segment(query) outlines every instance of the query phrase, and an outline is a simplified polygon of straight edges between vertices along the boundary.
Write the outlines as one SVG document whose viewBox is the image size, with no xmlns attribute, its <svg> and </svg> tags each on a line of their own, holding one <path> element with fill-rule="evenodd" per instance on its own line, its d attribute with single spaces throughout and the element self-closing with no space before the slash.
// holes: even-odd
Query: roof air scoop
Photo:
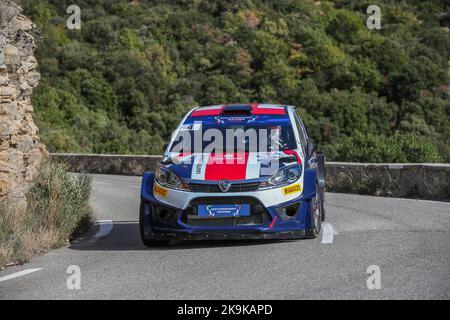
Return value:
<svg viewBox="0 0 450 320">
<path fill-rule="evenodd" d="M 252 106 L 250 105 L 226 105 L 223 109 L 222 111 L 222 115 L 229 116 L 247 116 L 252 115 Z"/>
</svg>

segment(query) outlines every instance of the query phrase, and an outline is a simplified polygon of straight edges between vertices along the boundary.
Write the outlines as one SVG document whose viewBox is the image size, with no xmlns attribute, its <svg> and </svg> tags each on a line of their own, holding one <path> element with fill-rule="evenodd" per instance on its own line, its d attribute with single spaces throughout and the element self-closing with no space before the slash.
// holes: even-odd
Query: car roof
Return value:
<svg viewBox="0 0 450 320">
<path fill-rule="evenodd" d="M 275 104 L 243 103 L 241 104 L 229 104 L 213 105 L 198 107 L 193 110 L 192 111 L 189 116 L 195 117 L 202 116 L 215 116 L 227 114 L 241 114 L 246 113 L 250 115 L 287 115 L 287 108 L 292 108 L 292 106 L 285 105 L 279 104 Z"/>
</svg>

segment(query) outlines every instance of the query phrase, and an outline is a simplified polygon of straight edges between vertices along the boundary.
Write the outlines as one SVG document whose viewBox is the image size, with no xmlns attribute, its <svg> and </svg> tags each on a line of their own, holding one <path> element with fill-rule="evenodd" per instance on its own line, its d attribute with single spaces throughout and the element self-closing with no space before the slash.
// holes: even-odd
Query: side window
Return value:
<svg viewBox="0 0 450 320">
<path fill-rule="evenodd" d="M 296 112 L 294 113 L 295 117 L 296 125 L 297 126 L 300 139 L 300 141 L 304 150 L 305 150 L 307 142 L 307 136 L 303 124 L 300 119 L 300 118 Z"/>
</svg>

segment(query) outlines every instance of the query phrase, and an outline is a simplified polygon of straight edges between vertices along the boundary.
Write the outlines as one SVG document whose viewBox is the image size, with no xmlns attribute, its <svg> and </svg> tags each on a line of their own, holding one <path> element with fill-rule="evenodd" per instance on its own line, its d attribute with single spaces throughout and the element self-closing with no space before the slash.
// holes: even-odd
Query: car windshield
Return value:
<svg viewBox="0 0 450 320">
<path fill-rule="evenodd" d="M 249 152 L 261 152 L 285 150 L 292 150 L 296 148 L 296 142 L 292 128 L 289 124 L 277 125 L 266 124 L 238 125 L 207 125 L 190 124 L 181 126 L 170 148 L 170 152 L 194 152 L 199 153 L 222 152 L 238 152 L 242 151 Z"/>
</svg>

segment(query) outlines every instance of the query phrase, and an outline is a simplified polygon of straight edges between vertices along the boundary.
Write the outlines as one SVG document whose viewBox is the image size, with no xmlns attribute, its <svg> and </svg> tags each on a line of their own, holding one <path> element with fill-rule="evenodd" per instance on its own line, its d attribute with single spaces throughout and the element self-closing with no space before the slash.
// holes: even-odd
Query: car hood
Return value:
<svg viewBox="0 0 450 320">
<path fill-rule="evenodd" d="M 301 163 L 301 159 L 295 151 L 290 151 L 264 152 L 255 152 L 227 153 L 219 155 L 207 153 L 179 154 L 170 153 L 165 155 L 162 162 L 163 166 L 177 175 L 185 181 L 190 180 L 215 181 L 224 180 L 235 181 L 257 179 L 265 177 L 269 177 L 282 167 L 297 163 Z"/>
</svg>

